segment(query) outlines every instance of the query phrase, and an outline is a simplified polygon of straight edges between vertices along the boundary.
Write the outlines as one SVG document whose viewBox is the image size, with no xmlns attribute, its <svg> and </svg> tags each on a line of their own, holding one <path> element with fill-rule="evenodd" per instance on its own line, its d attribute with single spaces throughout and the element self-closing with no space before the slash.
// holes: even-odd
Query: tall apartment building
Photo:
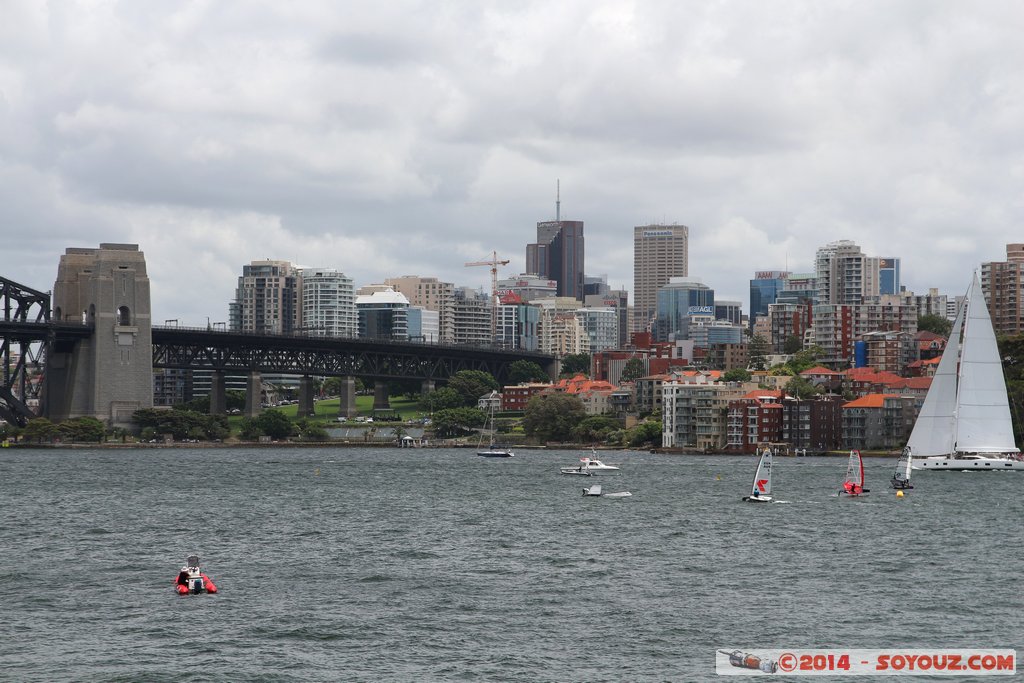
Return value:
<svg viewBox="0 0 1024 683">
<path fill-rule="evenodd" d="M 879 270 L 881 258 L 864 256 L 859 246 L 848 240 L 840 240 L 821 247 L 816 251 L 815 270 L 817 291 L 815 303 L 841 305 L 860 304 L 865 296 L 879 296 Z"/>
<path fill-rule="evenodd" d="M 857 340 L 870 333 L 882 331 L 901 332 L 913 337 L 917 330 L 917 319 L 916 310 L 899 296 L 891 295 L 866 297 L 859 305 L 818 305 L 814 307 L 814 341 L 823 350 L 822 363 L 837 369 L 849 368 L 854 360 L 854 347 Z"/>
<path fill-rule="evenodd" d="M 729 402 L 742 396 L 753 387 L 736 383 L 702 382 L 684 382 L 675 379 L 662 383 L 662 407 L 663 423 L 662 446 L 666 448 L 686 448 L 705 451 L 722 450 L 727 443 L 728 410 Z"/>
<path fill-rule="evenodd" d="M 1018 335 L 1024 332 L 1024 244 L 1006 244 L 1007 258 L 1004 262 L 984 262 L 981 267 L 981 283 L 996 335 Z"/>
<path fill-rule="evenodd" d="M 490 295 L 484 292 L 467 287 L 461 287 L 454 290 L 454 301 L 453 305 L 454 321 L 454 343 L 463 345 L 486 346 L 490 345 L 495 341 L 492 337 L 491 322 L 492 309 L 494 304 Z"/>
<path fill-rule="evenodd" d="M 509 349 L 519 349 L 529 351 L 536 351 L 539 347 L 538 329 L 540 318 L 540 311 L 538 307 L 527 304 L 519 297 L 512 292 L 501 297 L 497 312 L 497 325 L 495 342 L 500 348 Z"/>
<path fill-rule="evenodd" d="M 939 294 L 937 288 L 930 288 L 927 295 L 916 295 L 912 292 L 904 291 L 897 293 L 903 300 L 916 311 L 916 316 L 921 317 L 927 315 L 935 315 L 941 317 L 946 317 L 948 309 L 948 296 Z"/>
<path fill-rule="evenodd" d="M 454 293 L 455 287 L 453 283 L 440 282 L 436 277 L 423 277 L 412 275 L 386 279 L 384 284 L 405 296 L 411 306 L 418 306 L 438 313 L 440 341 L 444 343 L 453 343 L 455 338 L 454 323 Z"/>
<path fill-rule="evenodd" d="M 615 308 L 583 308 L 575 310 L 575 315 L 582 325 L 589 340 L 589 353 L 600 351 L 611 350 L 619 348 L 619 338 L 618 315 Z"/>
<path fill-rule="evenodd" d="M 257 260 L 243 267 L 242 276 L 238 278 L 234 301 L 229 304 L 229 330 L 269 334 L 290 334 L 301 326 L 302 317 L 299 302 L 301 283 L 299 273 L 289 261 Z"/>
<path fill-rule="evenodd" d="M 628 345 L 629 333 L 629 317 L 628 290 L 609 290 L 601 295 L 592 294 L 585 297 L 584 305 L 589 308 L 610 308 L 614 310 L 616 315 L 618 336 L 615 348 L 624 348 Z"/>
<path fill-rule="evenodd" d="M 355 303 L 355 291 L 352 279 L 336 269 L 318 268 L 303 268 L 301 272 L 301 300 L 302 322 L 301 331 L 307 335 L 328 337 L 355 338 L 358 334 L 358 319 Z"/>
<path fill-rule="evenodd" d="M 632 331 L 637 332 L 651 331 L 657 311 L 657 292 L 674 277 L 688 277 L 688 250 L 689 228 L 683 225 L 656 225 L 634 226 L 634 283 L 633 292 L 634 306 Z"/>
</svg>

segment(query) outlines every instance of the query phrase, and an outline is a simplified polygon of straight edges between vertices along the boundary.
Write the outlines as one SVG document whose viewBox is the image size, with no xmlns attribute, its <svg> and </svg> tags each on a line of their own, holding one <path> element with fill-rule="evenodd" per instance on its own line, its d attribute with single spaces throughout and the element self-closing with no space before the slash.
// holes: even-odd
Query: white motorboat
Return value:
<svg viewBox="0 0 1024 683">
<path fill-rule="evenodd" d="M 976 273 L 953 325 L 949 339 L 907 444 L 908 455 L 912 454 L 912 469 L 918 471 L 1024 471 L 1024 460 L 1015 443 L 1004 376 L 993 327 Z"/>
<path fill-rule="evenodd" d="M 604 464 L 603 462 L 595 458 L 589 457 L 584 457 L 580 459 L 580 465 L 573 467 L 568 467 L 560 468 L 561 474 L 590 476 L 596 474 L 616 472 L 621 469 L 617 466 Z"/>
</svg>

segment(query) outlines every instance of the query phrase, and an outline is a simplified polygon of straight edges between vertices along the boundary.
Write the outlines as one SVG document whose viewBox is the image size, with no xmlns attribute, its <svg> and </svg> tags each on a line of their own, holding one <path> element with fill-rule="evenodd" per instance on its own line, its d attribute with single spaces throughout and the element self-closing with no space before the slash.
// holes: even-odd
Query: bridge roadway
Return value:
<svg viewBox="0 0 1024 683">
<path fill-rule="evenodd" d="M 556 369 L 556 358 L 535 352 L 471 346 L 312 336 L 272 335 L 193 328 L 153 326 L 152 333 L 154 367 L 163 368 L 220 370 L 229 373 L 259 372 L 319 376 L 351 376 L 370 380 L 415 379 L 426 381 L 445 381 L 461 370 L 478 370 L 491 373 L 501 385 L 508 382 L 510 364 L 519 360 L 533 361 L 553 377 Z"/>
</svg>

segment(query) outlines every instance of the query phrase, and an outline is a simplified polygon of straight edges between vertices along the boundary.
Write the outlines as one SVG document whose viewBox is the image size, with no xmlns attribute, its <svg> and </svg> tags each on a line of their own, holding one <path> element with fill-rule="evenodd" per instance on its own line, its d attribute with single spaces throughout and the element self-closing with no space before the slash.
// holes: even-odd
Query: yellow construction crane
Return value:
<svg viewBox="0 0 1024 683">
<path fill-rule="evenodd" d="M 491 343 L 495 343 L 496 330 L 497 308 L 497 267 L 500 265 L 507 265 L 511 261 L 506 259 L 502 260 L 497 257 L 496 251 L 493 251 L 491 260 L 468 262 L 464 264 L 466 267 L 477 266 L 490 266 L 491 270 L 492 288 L 491 293 L 492 297 L 491 326 Z"/>
</svg>

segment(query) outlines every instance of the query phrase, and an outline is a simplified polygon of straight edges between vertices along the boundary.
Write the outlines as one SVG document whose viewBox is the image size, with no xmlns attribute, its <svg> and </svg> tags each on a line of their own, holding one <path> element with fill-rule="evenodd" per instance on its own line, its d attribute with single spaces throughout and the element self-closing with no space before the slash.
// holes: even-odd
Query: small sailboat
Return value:
<svg viewBox="0 0 1024 683">
<path fill-rule="evenodd" d="M 773 453 L 770 448 L 765 448 L 761 454 L 751 487 L 751 492 L 749 496 L 741 498 L 746 502 L 771 502 Z"/>
<path fill-rule="evenodd" d="M 583 496 L 602 496 L 602 486 L 599 484 L 595 484 L 591 486 L 583 489 Z"/>
<path fill-rule="evenodd" d="M 509 448 L 495 445 L 495 410 L 497 403 L 497 391 L 493 391 L 489 398 L 490 404 L 488 421 L 486 430 L 488 434 L 488 443 L 484 445 L 484 434 L 482 430 L 478 444 L 477 455 L 482 457 L 503 458 L 507 458 L 514 457 L 514 452 Z"/>
<path fill-rule="evenodd" d="M 912 453 L 910 447 L 904 448 L 900 457 L 897 462 L 894 473 L 891 480 L 891 485 L 893 489 L 899 490 L 914 489 L 913 485 L 910 483 L 912 467 Z"/>
<path fill-rule="evenodd" d="M 848 462 L 848 466 L 841 494 L 852 496 L 858 496 L 870 491 L 864 487 L 864 472 L 863 461 L 859 450 L 851 450 Z"/>
</svg>

